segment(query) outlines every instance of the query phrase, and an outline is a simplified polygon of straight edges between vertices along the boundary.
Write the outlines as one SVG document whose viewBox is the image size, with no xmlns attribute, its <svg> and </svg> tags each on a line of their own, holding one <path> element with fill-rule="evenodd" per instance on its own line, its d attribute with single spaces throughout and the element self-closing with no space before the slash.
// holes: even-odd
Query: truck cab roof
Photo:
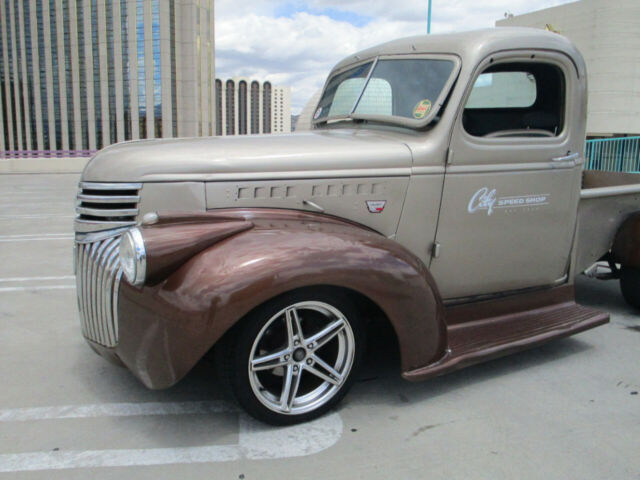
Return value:
<svg viewBox="0 0 640 480">
<path fill-rule="evenodd" d="M 354 63 L 384 55 L 423 54 L 453 54 L 461 58 L 463 70 L 473 68 L 486 57 L 494 53 L 506 50 L 529 50 L 533 49 L 557 51 L 563 52 L 572 59 L 579 77 L 586 75 L 584 59 L 573 43 L 565 37 L 559 34 L 539 29 L 522 27 L 501 27 L 463 32 L 432 35 L 425 35 L 408 37 L 381 44 L 361 51 L 344 59 L 335 66 L 333 72 L 341 70 Z"/>
</svg>

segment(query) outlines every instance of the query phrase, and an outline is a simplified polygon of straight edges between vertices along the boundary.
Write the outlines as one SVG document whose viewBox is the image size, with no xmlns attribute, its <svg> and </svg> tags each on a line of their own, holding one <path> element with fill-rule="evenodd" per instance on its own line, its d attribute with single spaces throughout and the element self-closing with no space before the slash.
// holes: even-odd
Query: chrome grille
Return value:
<svg viewBox="0 0 640 480">
<path fill-rule="evenodd" d="M 118 342 L 118 320 L 117 316 L 118 298 L 118 290 L 122 275 L 122 271 L 119 267 L 119 248 L 121 232 L 109 232 L 110 236 L 103 235 L 103 238 L 96 239 L 92 234 L 90 240 L 80 235 L 76 236 L 75 253 L 76 277 L 78 304 L 83 335 L 90 340 L 106 347 L 115 347 Z"/>
<path fill-rule="evenodd" d="M 82 232 L 99 231 L 134 225 L 139 212 L 138 205 L 140 198 L 139 194 L 142 184 L 138 183 L 104 183 L 84 182 L 79 185 L 76 210 L 77 214 L 76 223 L 76 232 Z"/>
</svg>

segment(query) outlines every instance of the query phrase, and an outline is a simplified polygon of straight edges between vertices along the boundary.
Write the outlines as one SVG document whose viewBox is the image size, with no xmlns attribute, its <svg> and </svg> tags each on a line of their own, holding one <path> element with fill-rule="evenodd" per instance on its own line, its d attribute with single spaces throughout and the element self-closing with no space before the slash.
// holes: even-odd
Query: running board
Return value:
<svg viewBox="0 0 640 480">
<path fill-rule="evenodd" d="M 437 376 L 478 363 L 539 345 L 554 339 L 565 337 L 608 323 L 609 314 L 577 304 L 572 301 L 535 309 L 462 323 L 455 323 L 447 327 L 448 342 L 449 346 L 444 357 L 437 362 L 402 374 L 404 378 L 411 381 L 418 381 Z"/>
</svg>

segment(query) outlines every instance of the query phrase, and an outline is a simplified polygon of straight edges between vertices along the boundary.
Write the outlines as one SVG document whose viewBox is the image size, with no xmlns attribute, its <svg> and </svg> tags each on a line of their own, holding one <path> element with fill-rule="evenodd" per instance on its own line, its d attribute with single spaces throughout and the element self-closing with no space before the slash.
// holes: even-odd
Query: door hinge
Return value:
<svg viewBox="0 0 640 480">
<path fill-rule="evenodd" d="M 431 255 L 433 258 L 437 258 L 440 256 L 441 248 L 441 244 L 438 242 L 434 242 L 432 245 L 431 251 Z"/>
<path fill-rule="evenodd" d="M 447 164 L 451 164 L 453 162 L 454 152 L 452 148 L 449 148 L 447 152 L 447 157 L 446 162 Z"/>
</svg>

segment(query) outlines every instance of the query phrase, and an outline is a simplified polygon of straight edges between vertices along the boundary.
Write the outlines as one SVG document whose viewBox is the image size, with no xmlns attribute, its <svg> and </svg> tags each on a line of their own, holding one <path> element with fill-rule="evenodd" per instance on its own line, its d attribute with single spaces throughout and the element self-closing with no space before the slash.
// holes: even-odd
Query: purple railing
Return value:
<svg viewBox="0 0 640 480">
<path fill-rule="evenodd" d="M 0 158 L 8 159 L 23 158 L 85 158 L 93 156 L 96 152 L 95 150 L 8 150 L 6 151 L 0 151 Z"/>
</svg>

